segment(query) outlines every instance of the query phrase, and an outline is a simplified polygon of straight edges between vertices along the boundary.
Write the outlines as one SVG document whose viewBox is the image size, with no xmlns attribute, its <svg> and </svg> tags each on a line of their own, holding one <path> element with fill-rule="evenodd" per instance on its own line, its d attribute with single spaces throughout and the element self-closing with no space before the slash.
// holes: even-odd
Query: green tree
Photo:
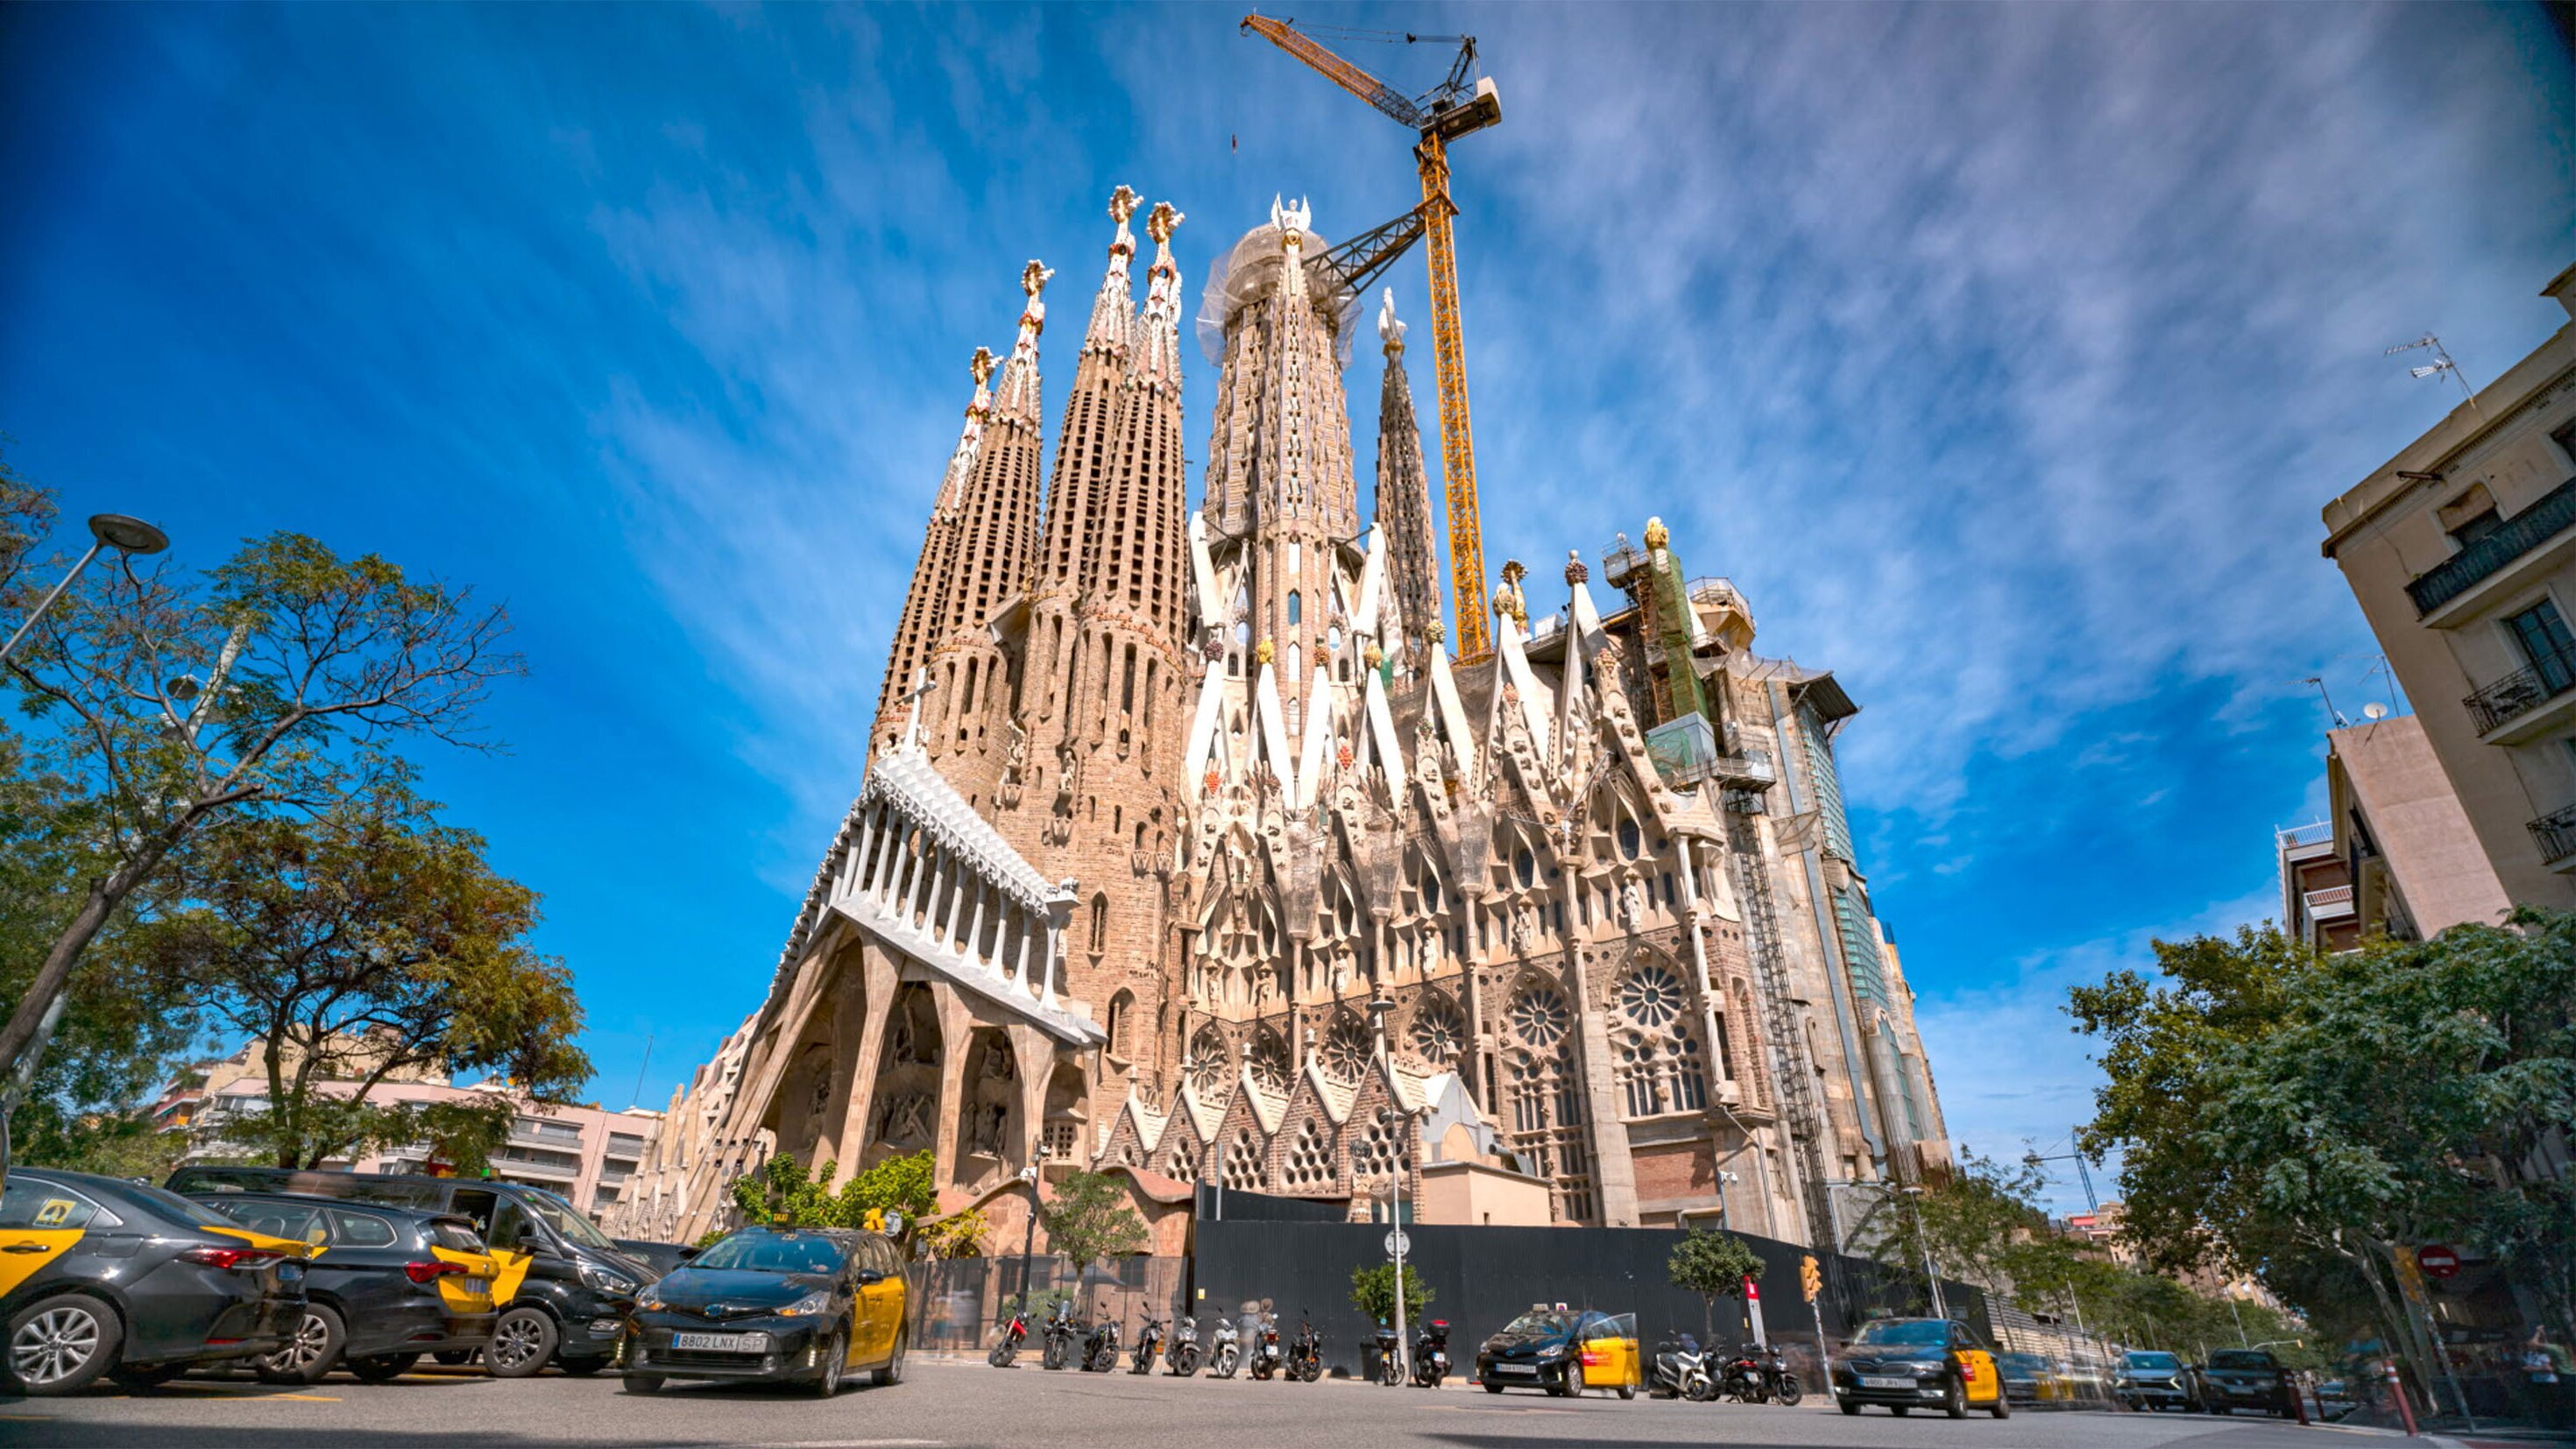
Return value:
<svg viewBox="0 0 2576 1449">
<path fill-rule="evenodd" d="M 2036 1164 L 2007 1165 L 1961 1149 L 1957 1171 L 1919 1184 L 1895 1185 L 1870 1203 L 1850 1231 L 1855 1249 L 1898 1269 L 1920 1285 L 1926 1303 L 1931 1299 L 1927 1263 L 1937 1268 L 1945 1279 L 1970 1283 L 1997 1295 L 2013 1290 L 2017 1266 L 2025 1271 L 2043 1268 L 2055 1235 L 2036 1200 L 2046 1181 Z"/>
<path fill-rule="evenodd" d="M 1704 1333 L 1714 1342 L 1714 1304 L 1719 1297 L 1744 1298 L 1744 1280 L 1748 1275 L 1758 1280 L 1766 1269 L 1763 1261 L 1744 1240 L 1727 1232 L 1696 1229 L 1687 1232 L 1668 1257 L 1668 1274 L 1672 1285 L 1704 1297 Z"/>
<path fill-rule="evenodd" d="M 590 1060 L 574 1043 L 584 1019 L 567 970 L 527 941 L 537 922 L 536 894 L 490 870 L 479 835 L 435 822 L 432 808 L 390 776 L 365 795 L 338 800 L 313 818 L 237 815 L 202 832 L 181 875 L 191 904 L 136 929 L 140 954 L 160 977 L 186 987 L 216 1023 L 260 1043 L 267 1091 L 263 1110 L 222 1124 L 223 1137 L 284 1167 L 304 1167 L 420 1140 L 464 1171 L 479 1170 L 524 1103 L 561 1103 L 591 1075 Z M 504 1079 L 511 1094 L 461 1102 L 386 1102 L 377 1089 L 427 1069 L 438 1074 L 487 1073 Z"/>
<path fill-rule="evenodd" d="M 985 1213 L 979 1208 L 970 1208 L 929 1222 L 915 1231 L 915 1237 L 932 1259 L 945 1259 L 984 1256 L 991 1225 Z"/>
<path fill-rule="evenodd" d="M 1053 1251 L 1071 1259 L 1078 1284 L 1091 1266 L 1110 1257 L 1143 1252 L 1151 1243 L 1143 1221 L 1129 1204 L 1125 1181 L 1114 1174 L 1074 1171 L 1055 1183 L 1053 1199 L 1041 1203 L 1038 1210 Z"/>
<path fill-rule="evenodd" d="M 810 1173 L 791 1152 L 772 1155 L 759 1167 L 728 1184 L 728 1195 L 747 1225 L 786 1227 L 830 1227 L 846 1225 L 842 1204 L 831 1192 L 828 1185 L 836 1164 L 825 1163 L 819 1173 Z"/>
<path fill-rule="evenodd" d="M 1373 1322 L 1392 1323 L 1396 1305 L 1397 1267 L 1391 1262 L 1353 1268 L 1350 1302 Z M 1433 1289 L 1423 1281 L 1418 1270 L 1408 1264 L 1401 1275 L 1406 1322 L 1419 1325 L 1425 1311 L 1436 1295 Z"/>
<path fill-rule="evenodd" d="M 909 1240 L 938 1210 L 934 1152 L 927 1150 L 887 1158 L 857 1174 L 842 1189 L 839 1196 L 841 1220 L 844 1226 L 866 1226 L 871 1212 L 898 1211 L 903 1217 L 902 1238 Z M 833 1174 L 828 1165 L 823 1175 L 827 1179 Z"/>
<path fill-rule="evenodd" d="M 252 812 L 323 808 L 404 772 L 393 746 L 407 737 L 483 746 L 472 720 L 491 679 L 520 671 L 519 658 L 501 649 L 506 613 L 475 603 L 467 592 L 411 579 L 374 555 L 344 561 L 315 539 L 280 533 L 248 544 L 204 577 L 188 574 L 166 556 L 94 566 L 57 602 L 0 670 L 26 707 L 28 769 L 62 780 L 85 814 L 82 837 L 94 855 L 51 928 L 0 1035 L 0 1073 L 15 1070 L 45 1036 L 48 1010 L 73 979 L 76 964 L 205 827 Z M 48 510 L 0 499 L 0 581 L 23 594 Z"/>
</svg>

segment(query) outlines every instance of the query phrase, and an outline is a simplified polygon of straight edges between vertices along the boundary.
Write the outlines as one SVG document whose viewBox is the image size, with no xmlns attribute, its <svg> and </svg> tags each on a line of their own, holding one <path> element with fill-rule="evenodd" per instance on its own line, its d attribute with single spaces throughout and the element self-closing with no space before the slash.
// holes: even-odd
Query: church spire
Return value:
<svg viewBox="0 0 2576 1449">
<path fill-rule="evenodd" d="M 1442 610 L 1428 480 L 1409 380 L 1403 365 L 1406 325 L 1395 317 L 1392 287 L 1386 290 L 1377 327 L 1386 361 L 1379 414 L 1376 509 L 1378 522 L 1387 533 L 1389 576 L 1401 621 L 1405 667 L 1418 673 L 1428 668 L 1428 652 L 1438 647 Z"/>
<path fill-rule="evenodd" d="M 980 448 L 992 400 L 988 384 L 996 366 L 996 360 L 989 348 L 978 346 L 970 360 L 970 372 L 976 385 L 965 415 L 965 422 L 934 504 L 934 515 L 953 518 L 962 504 L 964 490 Z"/>
<path fill-rule="evenodd" d="M 1149 273 L 1149 290 L 1139 330 L 1135 377 L 1140 384 L 1177 394 L 1182 382 L 1178 329 L 1180 302 L 1180 275 L 1172 258 L 1170 241 L 1185 216 L 1167 202 L 1159 202 L 1148 216 L 1147 232 L 1156 245 L 1156 256 Z"/>
<path fill-rule="evenodd" d="M 975 385 L 960 436 L 934 500 L 923 544 L 890 646 L 872 738 L 877 745 L 891 744 L 904 730 L 903 694 L 911 689 L 916 671 L 924 664 L 940 627 L 941 593 L 946 588 L 956 548 L 960 518 L 981 449 L 992 399 L 987 385 L 996 365 L 992 351 L 979 345 L 969 361 Z"/>
<path fill-rule="evenodd" d="M 1117 227 L 1108 252 L 1108 265 L 1095 301 L 1083 346 L 1084 353 L 1113 357 L 1123 364 L 1129 351 L 1135 323 L 1129 270 L 1136 246 L 1128 224 L 1142 197 L 1123 184 L 1115 188 L 1107 210 Z"/>
<path fill-rule="evenodd" d="M 1018 334 L 999 388 L 1000 417 L 1004 422 L 1020 424 L 1034 432 L 1040 425 L 1040 386 L 1037 344 L 1044 327 L 1046 311 L 1041 292 L 1054 273 L 1035 259 L 1025 266 L 1021 284 L 1027 300 L 1019 321 Z"/>
</svg>

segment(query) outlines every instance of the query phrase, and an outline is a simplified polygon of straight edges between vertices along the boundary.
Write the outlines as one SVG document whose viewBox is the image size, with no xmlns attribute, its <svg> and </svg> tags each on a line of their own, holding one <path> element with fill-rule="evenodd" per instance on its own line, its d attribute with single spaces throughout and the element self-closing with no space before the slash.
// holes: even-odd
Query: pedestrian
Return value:
<svg viewBox="0 0 2576 1449">
<path fill-rule="evenodd" d="M 2543 1427 L 2554 1430 L 2569 1427 L 2570 1376 L 2576 1369 L 2566 1348 L 2550 1339 L 2546 1326 L 2536 1326 L 2521 1350 L 2522 1378 L 2534 1420 Z"/>
</svg>

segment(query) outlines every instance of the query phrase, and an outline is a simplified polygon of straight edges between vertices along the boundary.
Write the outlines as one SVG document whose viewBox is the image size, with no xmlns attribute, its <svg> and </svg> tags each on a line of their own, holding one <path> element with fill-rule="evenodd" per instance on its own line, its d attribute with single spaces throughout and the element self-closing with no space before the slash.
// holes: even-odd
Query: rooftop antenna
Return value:
<svg viewBox="0 0 2576 1449">
<path fill-rule="evenodd" d="M 2330 694 L 2320 676 L 2310 676 L 2303 679 L 2302 683 L 2316 687 L 2332 722 L 2332 727 L 2339 728 L 2348 727 L 2350 721 L 2332 706 Z"/>
<path fill-rule="evenodd" d="M 2456 362 L 2448 353 L 2437 336 L 2428 332 L 2420 339 L 2386 349 L 2382 356 L 2393 356 L 2409 350 L 2429 349 L 2435 360 L 2431 363 L 2410 367 L 2410 377 L 2421 379 L 2449 373 L 2461 388 L 2474 416 L 2484 423 L 2482 410 L 2478 407 L 2475 395 Z"/>
<path fill-rule="evenodd" d="M 635 1087 L 630 1097 L 630 1110 L 640 1104 L 640 1093 L 645 1071 L 649 1063 L 654 1037 L 649 1031 L 639 1069 Z"/>
</svg>

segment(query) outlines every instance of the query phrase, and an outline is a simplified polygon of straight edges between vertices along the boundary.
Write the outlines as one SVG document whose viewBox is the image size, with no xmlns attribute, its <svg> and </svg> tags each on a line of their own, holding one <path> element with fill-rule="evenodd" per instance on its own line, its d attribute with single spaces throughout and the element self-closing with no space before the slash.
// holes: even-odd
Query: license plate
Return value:
<svg viewBox="0 0 2576 1449">
<path fill-rule="evenodd" d="M 766 1334 L 733 1333 L 682 1333 L 673 1334 L 672 1347 L 677 1350 L 759 1353 L 765 1351 L 769 1342 Z"/>
<path fill-rule="evenodd" d="M 460 1277 L 457 1281 L 458 1286 L 463 1293 L 469 1296 L 488 1296 L 491 1291 L 491 1286 L 488 1280 L 480 1277 Z"/>
<path fill-rule="evenodd" d="M 1494 1366 L 1496 1373 L 1516 1375 L 1534 1375 L 1537 1371 L 1534 1365 L 1506 1363 Z"/>
<path fill-rule="evenodd" d="M 1917 1383 L 1911 1378 L 1888 1376 L 1860 1376 L 1859 1381 L 1861 1387 L 1875 1389 L 1914 1389 Z"/>
</svg>

